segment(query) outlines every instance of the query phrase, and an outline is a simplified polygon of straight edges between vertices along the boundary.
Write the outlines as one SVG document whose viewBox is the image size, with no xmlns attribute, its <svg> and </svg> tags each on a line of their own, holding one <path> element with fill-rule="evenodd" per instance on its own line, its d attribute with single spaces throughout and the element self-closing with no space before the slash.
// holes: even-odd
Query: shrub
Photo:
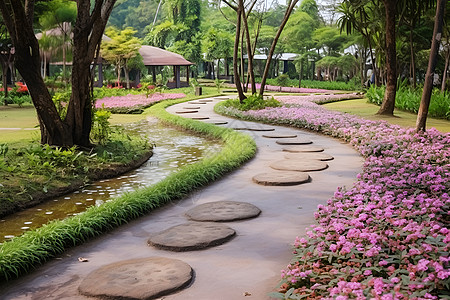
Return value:
<svg viewBox="0 0 450 300">
<path fill-rule="evenodd" d="M 423 88 L 412 89 L 401 84 L 396 93 L 396 100 L 395 107 L 399 109 L 416 113 L 418 112 L 420 104 Z M 428 114 L 431 118 L 432 117 L 450 120 L 450 95 L 447 91 L 442 92 L 437 89 L 433 89 Z M 366 94 L 370 102 L 381 106 L 383 99 L 385 90 L 385 86 L 377 87 L 373 85 L 368 90 Z"/>
<path fill-rule="evenodd" d="M 279 101 L 275 100 L 273 97 L 267 100 L 265 100 L 262 96 L 258 95 L 252 95 L 243 100 L 243 103 L 240 103 L 239 99 L 232 99 L 228 100 L 225 102 L 225 106 L 229 107 L 233 107 L 240 110 L 244 111 L 253 110 L 257 110 L 262 109 L 268 107 L 277 107 L 281 105 Z"/>
</svg>

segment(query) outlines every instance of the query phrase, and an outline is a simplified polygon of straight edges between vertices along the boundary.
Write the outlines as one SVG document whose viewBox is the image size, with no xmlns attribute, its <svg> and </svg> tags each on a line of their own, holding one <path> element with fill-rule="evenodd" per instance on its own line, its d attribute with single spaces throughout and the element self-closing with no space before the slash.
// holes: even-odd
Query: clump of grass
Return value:
<svg viewBox="0 0 450 300">
<path fill-rule="evenodd" d="M 267 107 L 277 107 L 281 106 L 281 103 L 272 97 L 271 98 L 266 100 L 260 95 L 252 95 L 244 99 L 242 103 L 237 99 L 230 99 L 226 101 L 224 105 L 227 107 L 232 107 L 239 110 L 245 111 L 252 110 L 256 110 L 263 109 Z"/>
<path fill-rule="evenodd" d="M 402 85 L 397 89 L 396 96 L 395 107 L 399 109 L 415 113 L 417 113 L 419 109 L 423 88 L 412 89 Z M 447 91 L 442 92 L 435 88 L 432 93 L 428 114 L 431 118 L 432 117 L 450 120 L 450 95 Z M 384 97 L 385 89 L 384 85 L 380 87 L 372 86 L 367 90 L 367 96 L 370 102 L 381 106 Z"/>
<path fill-rule="evenodd" d="M 168 105 L 183 102 L 179 100 L 173 100 L 158 104 L 150 108 L 147 112 L 155 115 L 162 120 L 183 128 L 215 138 L 222 140 L 224 144 L 222 151 L 215 155 L 204 159 L 197 163 L 185 166 L 156 184 L 119 197 L 98 207 L 92 207 L 83 213 L 64 220 L 53 221 L 36 230 L 30 231 L 5 243 L 0 246 L 0 279 L 8 280 L 19 276 L 29 271 L 70 247 L 81 244 L 92 237 L 97 236 L 131 220 L 146 214 L 155 208 L 163 205 L 168 202 L 180 199 L 196 189 L 206 185 L 238 167 L 243 163 L 253 157 L 256 151 L 256 146 L 251 137 L 231 130 L 169 114 L 164 110 Z"/>
</svg>

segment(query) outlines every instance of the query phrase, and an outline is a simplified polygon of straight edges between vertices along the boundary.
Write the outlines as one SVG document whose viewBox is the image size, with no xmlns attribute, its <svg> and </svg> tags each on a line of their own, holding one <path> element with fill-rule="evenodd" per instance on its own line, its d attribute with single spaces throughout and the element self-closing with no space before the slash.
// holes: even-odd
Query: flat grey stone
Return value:
<svg viewBox="0 0 450 300">
<path fill-rule="evenodd" d="M 241 130 L 258 131 L 272 131 L 276 130 L 274 128 L 264 127 L 237 127 L 232 129 L 237 130 Z"/>
<path fill-rule="evenodd" d="M 282 151 L 289 152 L 294 152 L 292 153 L 301 152 L 320 152 L 324 151 L 324 148 L 318 146 L 308 145 L 294 145 L 292 146 L 287 146 L 282 149 Z"/>
<path fill-rule="evenodd" d="M 197 110 L 185 110 L 181 111 L 176 111 L 177 114 L 181 114 L 192 113 L 196 113 L 199 111 Z"/>
<path fill-rule="evenodd" d="M 173 251 L 185 251 L 198 250 L 222 244 L 231 239 L 235 235 L 235 231 L 231 228 L 223 224 L 204 222 L 201 223 L 197 222 L 191 222 L 172 227 L 154 235 L 148 240 L 148 244 L 158 248 Z"/>
<path fill-rule="evenodd" d="M 203 99 L 198 102 L 213 102 L 213 100 L 211 99 Z"/>
<path fill-rule="evenodd" d="M 187 103 L 191 104 L 197 104 L 195 105 L 202 104 L 208 104 L 206 102 L 194 101 L 190 102 Z"/>
<path fill-rule="evenodd" d="M 272 134 L 263 134 L 262 136 L 266 138 L 294 138 L 298 136 L 294 134 L 286 134 L 274 133 Z"/>
<path fill-rule="evenodd" d="M 214 99 L 221 100 L 227 100 L 231 98 L 228 96 L 216 96 L 218 97 L 214 97 Z"/>
<path fill-rule="evenodd" d="M 183 107 L 183 109 L 187 109 L 192 110 L 193 109 L 194 110 L 202 108 L 198 106 L 192 106 L 190 107 L 186 106 L 188 107 Z"/>
<path fill-rule="evenodd" d="M 289 139 L 281 140 L 277 140 L 276 143 L 282 145 L 303 145 L 310 144 L 313 142 L 310 140 L 299 138 L 295 138 L 297 139 Z"/>
<path fill-rule="evenodd" d="M 283 156 L 287 159 L 300 160 L 308 160 L 312 159 L 314 160 L 327 161 L 332 160 L 335 158 L 334 157 L 328 154 L 324 153 L 319 153 L 315 152 L 317 153 L 288 153 Z"/>
<path fill-rule="evenodd" d="M 310 181 L 310 178 L 308 174 L 303 172 L 283 171 L 284 172 L 272 172 L 262 173 L 254 176 L 252 179 L 255 183 L 262 185 L 271 186 L 286 186 L 302 184 Z"/>
<path fill-rule="evenodd" d="M 206 121 L 208 122 L 204 122 L 207 123 L 217 125 L 224 125 L 229 123 L 226 121 Z"/>
<path fill-rule="evenodd" d="M 186 212 L 186 215 L 191 219 L 195 221 L 201 221 L 220 222 L 241 220 L 256 217 L 261 213 L 261 210 L 255 206 L 249 203 L 244 202 L 226 201 L 219 201 L 215 202 L 211 202 L 199 205 L 193 208 Z"/>
<path fill-rule="evenodd" d="M 315 160 L 308 160 L 302 161 L 298 160 L 294 160 L 290 159 L 290 160 L 285 159 L 287 160 L 282 160 L 273 162 L 270 166 L 272 168 L 277 170 L 292 171 L 306 172 L 311 171 L 318 171 L 326 169 L 328 167 L 327 163 L 321 161 Z"/>
<path fill-rule="evenodd" d="M 95 270 L 85 277 L 79 286 L 78 290 L 82 295 L 104 299 L 154 299 L 171 293 L 187 286 L 192 281 L 193 275 L 192 268 L 187 264 L 179 260 L 160 257 L 152 257 L 148 258 L 133 259 L 110 264 Z"/>
<path fill-rule="evenodd" d="M 210 118 L 207 116 L 189 116 L 189 118 L 196 120 L 205 120 Z"/>
</svg>

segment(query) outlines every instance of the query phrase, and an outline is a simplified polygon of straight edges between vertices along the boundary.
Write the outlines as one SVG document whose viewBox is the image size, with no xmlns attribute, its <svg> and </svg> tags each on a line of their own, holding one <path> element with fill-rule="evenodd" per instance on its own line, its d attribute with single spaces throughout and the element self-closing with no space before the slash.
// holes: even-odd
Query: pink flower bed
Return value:
<svg viewBox="0 0 450 300">
<path fill-rule="evenodd" d="M 130 94 L 126 96 L 121 96 L 105 97 L 96 101 L 95 106 L 97 108 L 122 108 L 141 107 L 139 106 L 145 107 L 160 101 L 170 99 L 176 99 L 185 97 L 186 95 L 182 93 L 178 93 L 168 94 L 164 93 L 162 94 L 157 93 L 147 96 L 145 95 L 132 95 Z"/>
<path fill-rule="evenodd" d="M 296 104 L 307 105 L 312 102 L 319 104 L 327 103 L 332 102 L 349 99 L 360 99 L 364 96 L 356 93 L 349 93 L 347 94 L 340 94 L 318 95 L 293 96 L 276 96 L 277 100 L 285 104 L 291 104 L 298 105 Z"/>
<path fill-rule="evenodd" d="M 448 228 L 450 201 L 450 134 L 431 129 L 422 134 L 416 134 L 413 129 L 406 129 L 383 122 L 365 120 L 355 116 L 330 111 L 311 102 L 302 103 L 296 106 L 271 108 L 255 111 L 241 112 L 230 110 L 230 114 L 248 119 L 312 129 L 346 140 L 366 158 L 363 170 L 353 187 L 349 189 L 339 188 L 325 206 L 320 204 L 315 215 L 317 222 L 307 232 L 307 236 L 297 238 L 294 245 L 294 259 L 283 272 L 279 292 L 273 295 L 282 299 L 358 299 L 442 299 L 450 284 L 449 257 L 450 233 Z"/>
</svg>

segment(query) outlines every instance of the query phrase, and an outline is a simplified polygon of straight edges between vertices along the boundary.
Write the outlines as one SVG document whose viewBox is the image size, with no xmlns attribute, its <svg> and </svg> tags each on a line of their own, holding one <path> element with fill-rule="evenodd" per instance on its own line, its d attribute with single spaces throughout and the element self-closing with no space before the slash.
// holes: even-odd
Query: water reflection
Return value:
<svg viewBox="0 0 450 300">
<path fill-rule="evenodd" d="M 125 127 L 127 131 L 148 136 L 151 142 L 155 144 L 153 156 L 143 165 L 135 170 L 113 179 L 102 180 L 83 187 L 73 193 L 56 198 L 34 207 L 0 219 L 0 242 L 19 235 L 28 230 L 37 228 L 51 220 L 65 218 L 82 212 L 88 207 L 94 205 L 100 205 L 105 202 L 111 201 L 116 197 L 133 190 L 156 183 L 180 167 L 197 161 L 202 158 L 220 151 L 220 144 L 214 141 L 164 126 L 154 118 L 148 121 L 135 124 L 129 124 Z"/>
</svg>

